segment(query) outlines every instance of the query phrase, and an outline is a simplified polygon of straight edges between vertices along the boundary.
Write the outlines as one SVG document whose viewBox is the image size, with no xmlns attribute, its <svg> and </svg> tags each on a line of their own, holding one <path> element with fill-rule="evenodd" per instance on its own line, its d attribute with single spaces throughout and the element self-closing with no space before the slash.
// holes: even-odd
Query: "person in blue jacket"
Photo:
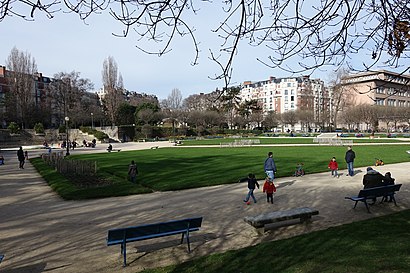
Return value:
<svg viewBox="0 0 410 273">
<path fill-rule="evenodd" d="M 273 153 L 269 151 L 267 159 L 265 161 L 264 166 L 264 170 L 267 176 L 273 181 L 275 172 L 277 171 L 275 163 L 273 159 Z"/>
</svg>

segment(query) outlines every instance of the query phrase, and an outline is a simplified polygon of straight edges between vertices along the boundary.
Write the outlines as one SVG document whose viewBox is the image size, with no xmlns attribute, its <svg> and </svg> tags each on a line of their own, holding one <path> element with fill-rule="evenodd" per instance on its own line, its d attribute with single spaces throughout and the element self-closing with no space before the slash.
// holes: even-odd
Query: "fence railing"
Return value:
<svg viewBox="0 0 410 273">
<path fill-rule="evenodd" d="M 55 152 L 51 153 L 42 155 L 42 159 L 50 166 L 54 168 L 60 173 L 64 174 L 69 173 L 79 175 L 92 175 L 97 173 L 97 161 L 79 160 L 70 160 L 64 159 L 63 152 Z"/>
<path fill-rule="evenodd" d="M 320 145 L 324 145 L 341 146 L 348 146 L 353 145 L 353 140 L 336 138 L 325 138 L 323 137 L 319 138 L 317 137 L 313 139 L 313 142 L 317 143 Z"/>
<path fill-rule="evenodd" d="M 235 140 L 234 142 L 224 143 L 220 143 L 220 146 L 221 148 L 226 147 L 236 147 L 251 146 L 255 144 L 260 144 L 260 140 L 258 139 L 250 139 L 246 140 Z"/>
</svg>

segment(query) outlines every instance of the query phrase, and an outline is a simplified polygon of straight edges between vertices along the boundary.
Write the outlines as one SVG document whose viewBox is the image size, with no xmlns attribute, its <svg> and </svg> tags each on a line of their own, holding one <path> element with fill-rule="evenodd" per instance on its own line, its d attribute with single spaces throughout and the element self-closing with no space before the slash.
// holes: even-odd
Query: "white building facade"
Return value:
<svg viewBox="0 0 410 273">
<path fill-rule="evenodd" d="M 319 120 L 323 114 L 329 107 L 329 93 L 322 80 L 318 79 L 312 79 L 308 76 L 303 76 L 299 77 L 293 77 L 279 78 L 271 77 L 267 80 L 255 82 L 248 81 L 243 83 L 240 94 L 241 100 L 243 102 L 253 100 L 257 100 L 260 106 L 262 107 L 264 116 L 271 111 L 281 114 L 289 111 L 304 110 L 313 111 L 315 120 Z"/>
</svg>

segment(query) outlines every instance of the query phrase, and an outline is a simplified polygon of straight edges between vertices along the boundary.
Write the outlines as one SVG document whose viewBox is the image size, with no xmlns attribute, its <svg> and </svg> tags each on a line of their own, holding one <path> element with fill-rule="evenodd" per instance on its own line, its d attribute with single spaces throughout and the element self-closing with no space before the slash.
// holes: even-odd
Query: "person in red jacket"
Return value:
<svg viewBox="0 0 410 273">
<path fill-rule="evenodd" d="M 267 194 L 267 200 L 268 204 L 269 202 L 273 204 L 273 193 L 276 192 L 276 188 L 271 179 L 269 178 L 271 177 L 267 177 L 263 186 L 263 192 Z"/>
<path fill-rule="evenodd" d="M 331 171 L 331 175 L 334 177 L 335 177 L 339 178 L 338 169 L 338 164 L 335 157 L 333 157 L 330 162 L 329 161 L 328 167 Z"/>
</svg>

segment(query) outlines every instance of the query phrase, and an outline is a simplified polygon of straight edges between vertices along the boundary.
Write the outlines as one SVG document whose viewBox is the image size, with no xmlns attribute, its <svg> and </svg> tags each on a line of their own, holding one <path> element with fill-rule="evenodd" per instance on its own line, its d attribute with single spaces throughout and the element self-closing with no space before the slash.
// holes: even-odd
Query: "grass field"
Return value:
<svg viewBox="0 0 410 273">
<path fill-rule="evenodd" d="M 182 148 L 165 148 L 153 150 L 126 151 L 119 153 L 106 153 L 70 156 L 71 159 L 86 160 L 95 160 L 98 164 L 98 175 L 113 182 L 110 186 L 87 189 L 78 189 L 54 171 L 41 164 L 40 160 L 33 161 L 41 173 L 57 192 L 65 198 L 70 199 L 92 198 L 143 193 L 154 191 L 166 191 L 193 188 L 223 184 L 234 183 L 246 177 L 248 173 L 252 172 L 260 179 L 264 179 L 263 165 L 268 151 L 273 151 L 278 171 L 276 175 L 280 177 L 293 176 L 297 163 L 302 162 L 307 174 L 327 171 L 327 165 L 331 157 L 335 156 L 340 164 L 340 169 L 345 169 L 344 156 L 347 147 L 314 146 L 290 147 L 256 147 L 226 148 Z M 374 165 L 375 158 L 381 158 L 386 164 L 410 161 L 410 157 L 405 151 L 409 149 L 408 145 L 375 145 L 371 146 L 355 146 L 356 157 L 355 166 L 360 167 Z M 127 181 L 127 168 L 131 160 L 135 160 L 138 164 L 139 174 L 137 178 L 138 185 L 133 185 Z"/>
<path fill-rule="evenodd" d="M 142 271 L 146 273 L 212 273 L 216 272 L 231 273 L 277 272 L 290 273 L 312 272 L 331 273 L 373 273 L 378 272 L 401 273 L 410 272 L 410 249 L 408 245 L 410 238 L 410 209 L 399 213 L 335 227 L 322 231 L 318 231 L 284 240 L 262 243 L 255 246 L 202 257 L 191 261 L 163 268 Z"/>
</svg>

